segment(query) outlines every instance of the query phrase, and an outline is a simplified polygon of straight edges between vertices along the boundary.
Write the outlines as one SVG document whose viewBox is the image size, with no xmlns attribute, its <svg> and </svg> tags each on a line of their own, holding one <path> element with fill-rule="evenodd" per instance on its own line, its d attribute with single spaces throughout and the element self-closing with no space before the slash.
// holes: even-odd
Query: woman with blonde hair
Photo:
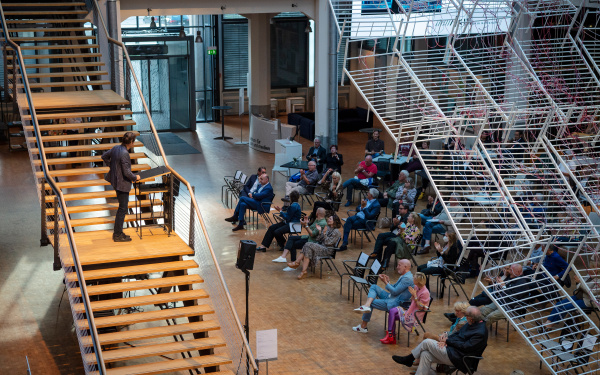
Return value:
<svg viewBox="0 0 600 375">
<path fill-rule="evenodd" d="M 444 338 L 446 338 L 451 335 L 457 333 L 463 325 L 467 323 L 466 316 L 466 311 L 470 305 L 466 302 L 461 302 L 459 301 L 454 304 L 454 312 L 457 318 L 450 328 L 450 330 L 443 333 L 439 335 L 434 334 L 430 332 L 424 332 L 423 340 L 428 338 L 433 340 L 440 341 Z"/>
<path fill-rule="evenodd" d="M 403 328 L 410 332 L 414 330 L 418 323 L 418 321 L 422 320 L 429 305 L 430 299 L 430 295 L 429 290 L 425 287 L 426 277 L 422 272 L 416 272 L 413 278 L 414 287 L 407 287 L 411 295 L 411 303 L 407 311 L 400 306 L 390 309 L 388 320 L 388 332 L 386 337 L 380 340 L 384 344 L 396 344 L 396 339 L 394 333 L 395 320 L 399 320 Z"/>
<path fill-rule="evenodd" d="M 328 175 L 331 174 L 331 181 L 329 184 L 326 195 L 324 197 L 318 193 L 316 194 L 321 200 L 314 202 L 313 206 L 313 210 L 309 217 L 309 222 L 312 222 L 316 216 L 316 211 L 319 207 L 323 207 L 327 211 L 336 211 L 332 205 L 332 202 L 340 202 L 343 197 L 343 193 L 342 180 L 340 173 L 331 169 L 328 169 L 323 176 L 323 178 L 317 184 L 325 184 Z"/>
<path fill-rule="evenodd" d="M 421 218 L 417 213 L 413 212 L 408 215 L 407 224 L 400 224 L 400 230 L 397 236 L 389 241 L 384 253 L 383 260 L 383 267 L 386 267 L 389 262 L 391 255 L 395 253 L 398 259 L 410 259 L 410 250 L 408 249 L 408 245 L 416 245 L 418 239 L 422 232 Z"/>
</svg>

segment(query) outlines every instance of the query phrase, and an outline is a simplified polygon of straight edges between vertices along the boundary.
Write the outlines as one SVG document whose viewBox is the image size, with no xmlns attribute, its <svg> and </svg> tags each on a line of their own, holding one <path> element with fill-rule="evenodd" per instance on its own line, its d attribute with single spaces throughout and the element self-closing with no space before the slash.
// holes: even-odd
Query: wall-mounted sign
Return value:
<svg viewBox="0 0 600 375">
<path fill-rule="evenodd" d="M 216 55 L 217 53 L 217 48 L 213 46 L 209 47 L 207 47 L 207 54 L 210 55 Z"/>
</svg>

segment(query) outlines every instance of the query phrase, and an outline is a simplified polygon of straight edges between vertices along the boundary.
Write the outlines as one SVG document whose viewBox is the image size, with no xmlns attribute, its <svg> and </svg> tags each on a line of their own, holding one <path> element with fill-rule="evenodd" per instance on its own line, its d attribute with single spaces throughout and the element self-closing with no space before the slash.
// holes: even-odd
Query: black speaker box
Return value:
<svg viewBox="0 0 600 375">
<path fill-rule="evenodd" d="M 244 270 L 252 270 L 253 268 L 254 261 L 257 245 L 254 241 L 250 240 L 241 240 L 239 244 L 237 257 L 236 268 Z"/>
</svg>

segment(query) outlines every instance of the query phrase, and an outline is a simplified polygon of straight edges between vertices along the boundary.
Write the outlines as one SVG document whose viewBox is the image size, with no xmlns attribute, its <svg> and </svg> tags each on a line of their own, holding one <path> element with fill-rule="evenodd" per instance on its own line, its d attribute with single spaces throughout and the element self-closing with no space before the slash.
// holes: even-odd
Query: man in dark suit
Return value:
<svg viewBox="0 0 600 375">
<path fill-rule="evenodd" d="M 365 228 L 368 220 L 374 220 L 379 214 L 381 207 L 377 199 L 379 192 L 376 188 L 371 188 L 367 194 L 367 200 L 361 201 L 361 206 L 357 207 L 357 214 L 353 216 L 348 217 L 344 225 L 343 243 L 339 250 L 343 251 L 347 249 L 348 237 L 352 229 L 356 229 Z"/>
<path fill-rule="evenodd" d="M 317 169 L 318 173 L 322 173 L 323 168 L 323 164 L 326 160 L 327 156 L 327 153 L 325 148 L 321 146 L 321 142 L 319 138 L 314 138 L 314 146 L 310 148 L 305 158 L 309 161 L 315 161 L 317 164 Z"/>
<path fill-rule="evenodd" d="M 466 356 L 481 356 L 487 346 L 488 332 L 480 311 L 475 307 L 469 307 L 466 312 L 467 322 L 457 333 L 449 336 L 443 336 L 439 342 L 432 339 L 425 339 L 407 356 L 392 356 L 393 360 L 408 367 L 412 367 L 415 359 L 419 359 L 419 364 L 415 375 L 422 375 L 429 374 L 432 363 L 450 365 L 454 366 L 464 373 L 468 373 L 462 359 Z M 465 361 L 473 373 L 477 368 L 478 360 L 474 360 L 466 359 Z"/>
<path fill-rule="evenodd" d="M 105 180 L 111 183 L 116 192 L 116 196 L 119 204 L 115 219 L 113 237 L 113 241 L 118 242 L 124 242 L 131 241 L 131 237 L 123 234 L 123 222 L 128 209 L 129 193 L 133 182 L 139 180 L 140 176 L 132 173 L 131 168 L 131 160 L 129 154 L 129 150 L 133 147 L 136 137 L 135 133 L 130 132 L 126 132 L 122 139 L 122 143 L 105 152 L 102 156 L 103 161 L 110 166 L 109 172 L 105 175 Z"/>
<path fill-rule="evenodd" d="M 262 174 L 259 178 L 260 186 L 255 193 L 250 193 L 248 197 L 240 197 L 240 198 L 234 212 L 233 216 L 225 219 L 227 221 L 235 225 L 237 222 L 237 226 L 232 229 L 234 231 L 244 229 L 245 221 L 244 219 L 246 208 L 257 210 L 258 213 L 263 213 L 266 207 L 263 207 L 262 203 L 271 203 L 273 196 L 273 188 L 269 182 L 269 178 L 267 174 Z"/>
<path fill-rule="evenodd" d="M 250 192 L 256 192 L 260 186 L 260 184 L 258 180 L 258 177 L 263 174 L 266 174 L 266 168 L 264 167 L 259 167 L 257 173 L 258 174 L 255 174 L 251 175 L 245 184 L 240 193 L 240 196 L 248 197 Z"/>
</svg>

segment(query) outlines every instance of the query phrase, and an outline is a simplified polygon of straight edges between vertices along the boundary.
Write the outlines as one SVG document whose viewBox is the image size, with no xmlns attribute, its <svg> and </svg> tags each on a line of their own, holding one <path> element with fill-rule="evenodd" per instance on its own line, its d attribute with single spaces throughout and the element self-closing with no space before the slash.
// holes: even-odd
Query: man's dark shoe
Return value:
<svg viewBox="0 0 600 375">
<path fill-rule="evenodd" d="M 416 253 L 419 255 L 428 254 L 430 251 L 431 246 L 426 246 L 420 251 Z"/>
<path fill-rule="evenodd" d="M 347 245 L 342 245 L 342 247 L 341 245 L 337 251 L 343 251 L 347 250 Z"/>
<path fill-rule="evenodd" d="M 444 316 L 452 323 L 454 323 L 455 322 L 457 318 L 455 314 L 453 313 L 444 313 Z"/>
<path fill-rule="evenodd" d="M 123 233 L 122 233 L 118 235 L 113 235 L 113 241 L 116 242 L 127 242 L 132 241 L 131 237 L 127 236 Z"/>
<path fill-rule="evenodd" d="M 412 367 L 413 364 L 415 359 L 413 355 L 411 354 L 407 355 L 409 356 L 401 356 L 393 355 L 392 358 L 395 362 L 406 366 L 408 367 Z"/>
<path fill-rule="evenodd" d="M 243 230 L 244 228 L 244 224 L 240 223 L 237 226 L 232 229 L 232 231 L 236 232 L 235 231 Z"/>
<path fill-rule="evenodd" d="M 231 217 L 223 219 L 228 222 L 236 222 L 237 220 L 238 219 L 234 216 Z"/>
<path fill-rule="evenodd" d="M 345 207 L 347 207 L 351 205 L 353 203 L 349 201 L 348 200 L 344 206 Z"/>
<path fill-rule="evenodd" d="M 260 246 L 256 248 L 256 251 L 259 252 L 266 252 L 266 248 L 262 246 Z"/>
<path fill-rule="evenodd" d="M 377 258 L 378 254 L 376 253 L 371 253 L 369 256 L 369 258 Z"/>
</svg>

